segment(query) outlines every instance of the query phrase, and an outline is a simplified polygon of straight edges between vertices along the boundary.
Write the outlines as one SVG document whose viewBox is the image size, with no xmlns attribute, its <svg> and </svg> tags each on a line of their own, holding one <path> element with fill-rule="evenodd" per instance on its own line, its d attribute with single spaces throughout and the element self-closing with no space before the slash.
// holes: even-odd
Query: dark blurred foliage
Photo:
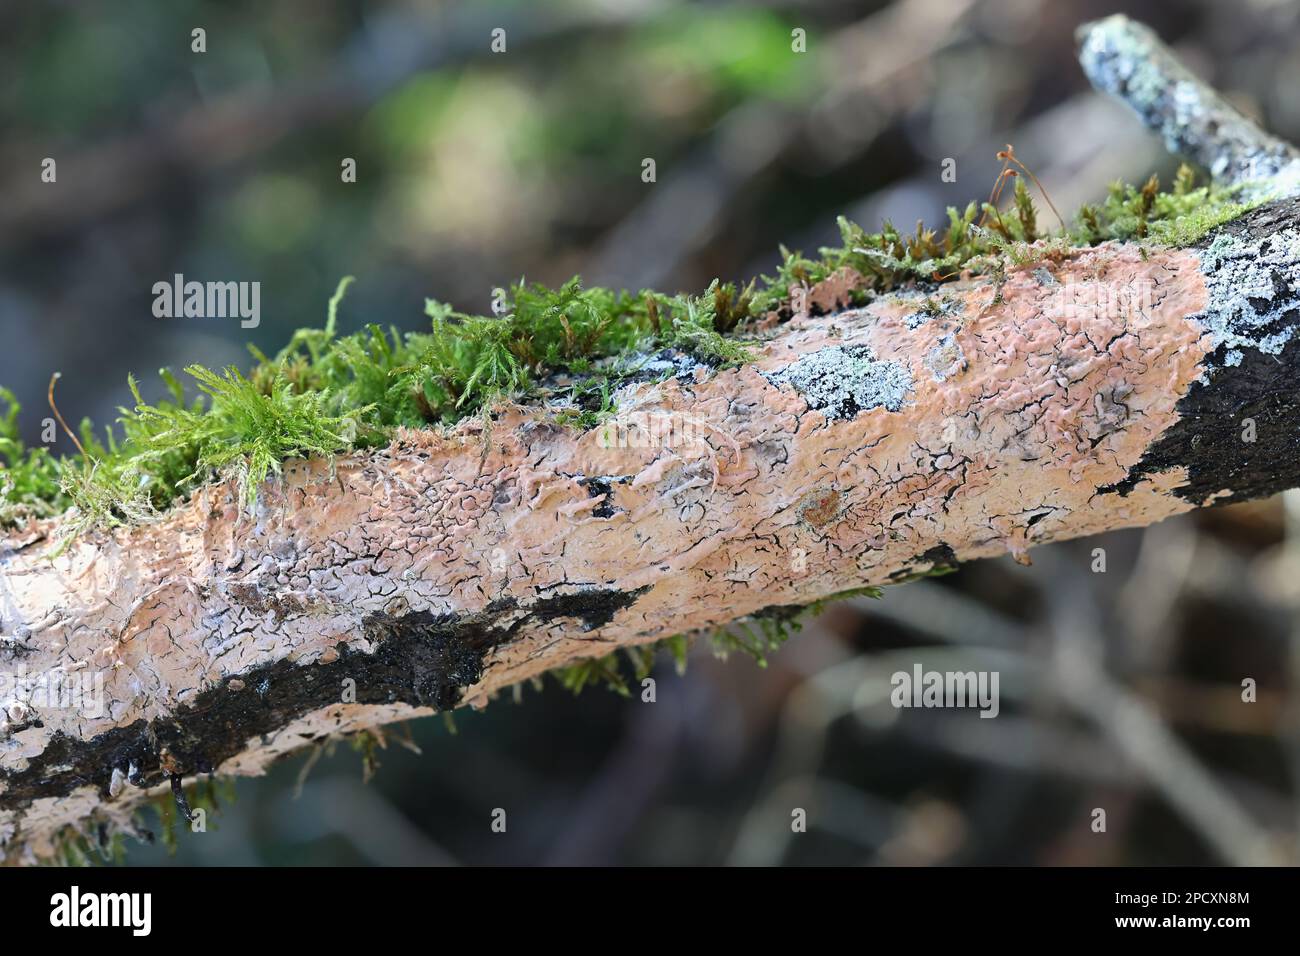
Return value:
<svg viewBox="0 0 1300 956">
<path fill-rule="evenodd" d="M 898 2 L 616 3 L 113 2 L 65 1 L 0 7 L 0 379 L 24 400 L 24 431 L 36 441 L 50 372 L 62 371 L 62 411 L 110 422 L 133 370 L 158 394 L 149 373 L 163 365 L 246 363 L 246 345 L 277 349 L 297 325 L 318 324 L 340 276 L 359 277 L 341 313 L 343 331 L 371 321 L 417 329 L 425 295 L 486 312 L 493 287 L 516 278 L 688 290 L 773 269 L 778 242 L 810 250 L 833 239 L 841 211 L 874 229 L 885 216 L 905 227 L 987 194 L 999 167 L 993 153 L 1010 141 L 1062 210 L 1101 196 L 1108 180 L 1171 174 L 1176 164 L 1125 110 L 1091 93 L 1073 61 L 1073 28 L 1117 9 L 1150 23 L 1200 72 L 1279 135 L 1300 141 L 1300 15 L 1290 2 L 1049 2 L 1045 0 L 902 0 Z M 1297 859 L 1300 763 L 1300 502 L 1276 500 L 1036 551 L 1032 569 L 999 559 L 828 611 L 761 670 L 746 660 L 715 661 L 700 647 L 683 678 L 662 667 L 654 706 L 591 689 L 575 699 L 553 684 L 456 719 L 455 735 L 436 718 L 410 726 L 420 757 L 389 739 L 373 781 L 362 783 L 362 758 L 344 742 L 317 763 L 293 797 L 305 754 L 239 789 L 208 834 L 182 834 L 174 863 L 1215 863 Z M 896 711 L 888 703 L 888 674 L 917 660 L 935 668 L 1000 667 L 1004 710 L 996 721 L 957 711 Z M 262 282 L 262 324 L 152 317 L 152 285 L 179 272 L 191 279 Z M 167 861 L 162 847 L 131 847 L 131 862 Z M 1108 807 L 1108 833 L 1090 831 L 1092 807 Z M 791 834 L 791 808 L 808 810 L 808 833 Z M 1240 681 L 1258 680 L 1259 702 L 1241 704 Z M 57 185 L 38 178 L 45 156 L 58 160 Z M 357 159 L 358 182 L 340 182 L 342 158 Z M 1107 549 L 1107 573 L 1088 573 L 1096 547 Z M 192 28 L 207 30 L 207 53 L 190 52 Z M 507 53 L 489 51 L 493 28 L 506 29 Z M 793 28 L 807 30 L 807 53 L 791 53 Z M 957 159 L 957 183 L 939 180 L 945 157 Z M 496 807 L 508 811 L 507 833 L 489 830 Z M 657 161 L 657 183 L 640 180 L 645 157 Z"/>
</svg>

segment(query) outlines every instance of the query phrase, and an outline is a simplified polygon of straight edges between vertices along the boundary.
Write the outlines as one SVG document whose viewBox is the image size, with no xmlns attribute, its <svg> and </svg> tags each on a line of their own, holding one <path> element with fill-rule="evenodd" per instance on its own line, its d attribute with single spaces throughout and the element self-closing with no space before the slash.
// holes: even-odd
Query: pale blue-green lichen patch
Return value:
<svg viewBox="0 0 1300 956">
<path fill-rule="evenodd" d="M 829 346 L 804 356 L 779 371 L 762 373 L 774 385 L 791 387 L 804 398 L 810 409 L 822 411 L 831 419 L 850 419 L 865 410 L 882 407 L 891 412 L 900 412 L 914 387 L 912 375 L 906 366 L 898 362 L 877 359 L 868 345 Z"/>
<path fill-rule="evenodd" d="M 1219 233 L 1202 253 L 1202 270 L 1211 307 L 1193 317 L 1202 324 L 1215 347 L 1226 349 L 1222 364 L 1230 366 L 1240 365 L 1243 349 L 1252 348 L 1269 355 L 1278 355 L 1295 334 L 1300 321 L 1300 229 L 1289 227 L 1265 235 L 1239 234 L 1227 231 Z"/>
</svg>

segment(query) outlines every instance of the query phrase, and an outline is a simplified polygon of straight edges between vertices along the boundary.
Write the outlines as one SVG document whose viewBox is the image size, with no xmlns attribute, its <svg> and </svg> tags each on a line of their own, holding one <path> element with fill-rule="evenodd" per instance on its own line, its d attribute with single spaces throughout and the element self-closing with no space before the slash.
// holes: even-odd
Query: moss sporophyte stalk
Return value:
<svg viewBox="0 0 1300 956">
<path fill-rule="evenodd" d="M 1044 233 L 1024 180 L 1018 177 L 1009 208 L 971 202 L 964 210 L 949 209 L 946 229 L 901 232 L 888 222 L 876 233 L 840 218 L 840 243 L 811 257 L 784 249 L 775 273 L 743 284 L 715 281 L 700 295 L 585 288 L 577 276 L 555 289 L 521 280 L 506 289 L 503 316 L 466 315 L 435 299 L 426 301 L 427 328 L 412 333 L 372 323 L 349 335 L 338 334 L 338 312 L 352 277 L 344 278 L 329 301 L 324 328 L 300 329 L 274 357 L 252 348 L 252 369 L 187 367 L 181 377 L 162 369 L 167 398 L 146 403 L 133 376 L 129 381 L 135 405 L 119 409 L 118 423 L 99 432 L 85 419 L 75 433 L 80 454 L 58 457 L 45 446 L 26 446 L 19 435 L 19 405 L 10 391 L 0 388 L 0 521 L 9 526 L 63 514 L 59 532 L 65 542 L 80 533 L 146 520 L 222 472 L 236 476 L 242 501 L 253 504 L 260 485 L 290 457 L 327 456 L 387 443 L 395 429 L 445 427 L 471 416 L 488 414 L 493 403 L 504 398 L 535 402 L 568 428 L 590 429 L 610 414 L 620 384 L 675 374 L 684 363 L 720 369 L 749 361 L 757 336 L 797 311 L 791 304 L 818 284 L 833 280 L 852 305 L 891 290 L 919 289 L 933 309 L 943 310 L 942 298 L 930 295 L 938 284 L 965 274 L 1001 275 L 1008 267 L 1069 254 L 1073 248 L 1114 239 L 1183 246 L 1251 207 L 1230 190 L 1195 186 L 1192 171 L 1184 166 L 1167 192 L 1152 178 L 1140 188 L 1115 184 L 1101 204 L 1082 207 L 1070 227 Z M 879 405 L 895 406 L 909 382 L 878 362 Z M 836 397 L 827 393 L 826 410 L 836 413 Z"/>
</svg>

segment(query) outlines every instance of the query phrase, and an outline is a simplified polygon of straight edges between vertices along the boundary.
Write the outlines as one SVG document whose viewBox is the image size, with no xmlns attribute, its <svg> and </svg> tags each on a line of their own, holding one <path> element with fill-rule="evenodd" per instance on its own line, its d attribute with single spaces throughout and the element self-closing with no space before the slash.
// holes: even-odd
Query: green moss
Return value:
<svg viewBox="0 0 1300 956">
<path fill-rule="evenodd" d="M 119 858 L 123 851 L 120 840 L 109 839 L 107 847 L 101 847 L 86 830 L 76 826 L 70 825 L 58 833 L 53 840 L 54 849 L 50 857 L 41 861 L 44 865 L 81 868 L 109 862 L 120 862 Z"/>
<path fill-rule="evenodd" d="M 803 621 L 809 617 L 819 615 L 830 604 L 853 597 L 868 597 L 879 600 L 883 592 L 878 586 L 865 586 L 831 594 L 805 606 L 787 605 L 770 607 L 739 621 L 733 622 L 716 631 L 710 639 L 715 653 L 725 659 L 730 653 L 738 651 L 751 656 L 760 667 L 767 667 L 767 656 L 779 649 L 796 633 L 802 629 Z"/>
<path fill-rule="evenodd" d="M 805 606 L 792 605 L 767 608 L 749 617 L 701 634 L 706 636 L 715 655 L 723 659 L 737 652 L 750 656 L 761 667 L 767 666 L 769 656 L 785 644 L 788 639 L 801 630 L 805 619 L 819 614 L 829 605 L 837 601 L 860 596 L 880 598 L 883 592 L 879 587 L 866 586 L 833 594 Z M 578 661 L 549 672 L 562 686 L 576 694 L 588 686 L 601 685 L 625 698 L 633 695 L 628 676 L 637 684 L 650 673 L 660 654 L 673 658 L 678 674 L 684 673 L 691 640 L 691 636 L 680 634 L 650 644 L 621 649 L 605 656 Z"/>
<path fill-rule="evenodd" d="M 591 427 L 612 408 L 612 389 L 637 370 L 647 351 L 673 347 L 715 368 L 744 362 L 752 353 L 731 332 L 749 317 L 749 291 L 716 282 L 701 297 L 584 289 L 577 277 L 556 289 L 520 282 L 508 291 L 508 309 L 503 316 L 467 316 L 431 299 L 426 305 L 430 331 L 404 334 L 372 324 L 349 336 L 337 335 L 337 312 L 351 277 L 346 277 L 331 298 L 324 329 L 301 329 L 274 358 L 253 350 L 256 365 L 247 376 L 233 366 L 218 373 L 194 364 L 186 369 L 193 395 L 167 369 L 160 372 L 170 397 L 150 405 L 130 379 L 135 407 L 119 410 L 118 426 L 98 438 L 86 422 L 80 432 L 81 456 L 59 460 L 43 448 L 25 448 L 18 435 L 19 407 L 10 392 L 0 392 L 0 519 L 10 524 L 74 509 L 63 527 L 65 541 L 84 531 L 141 521 L 222 471 L 236 475 L 242 500 L 251 505 L 259 485 L 289 457 L 334 454 L 387 441 L 393 428 L 446 425 L 483 411 L 500 398 L 522 396 L 555 372 L 575 378 L 567 408 L 574 426 Z"/>
<path fill-rule="evenodd" d="M 972 202 L 961 212 L 953 208 L 948 209 L 949 227 L 941 234 L 918 223 L 914 233 L 904 235 L 886 220 L 880 232 L 871 233 L 842 216 L 837 220 L 841 238 L 841 245 L 821 248 L 817 258 L 811 259 L 781 246 L 782 259 L 775 276 L 762 276 L 762 289 L 754 295 L 752 308 L 757 313 L 779 309 L 788 302 L 795 288 L 816 284 L 843 270 L 852 269 L 862 277 L 862 295 L 889 290 L 914 281 L 935 281 L 954 276 L 971 258 L 994 251 L 994 244 L 971 228 L 980 212 L 980 206 Z"/>
<path fill-rule="evenodd" d="M 802 623 L 797 617 L 774 614 L 761 614 L 733 622 L 714 632 L 709 638 L 714 654 L 725 661 L 733 652 L 740 652 L 750 656 L 759 667 L 766 668 L 769 655 L 779 649 L 795 633 L 802 629 Z M 794 608 L 796 614 L 802 614 L 802 608 Z"/>
<path fill-rule="evenodd" d="M 1080 211 L 1070 235 L 1077 242 L 1089 244 L 1107 240 L 1150 240 L 1161 245 L 1184 246 L 1195 242 L 1212 229 L 1241 215 L 1258 205 L 1259 201 L 1242 202 L 1242 187 L 1228 189 L 1210 186 L 1195 187 L 1195 173 L 1185 164 L 1179 168 L 1172 191 L 1160 192 L 1158 179 L 1154 175 L 1140 188 L 1116 182 L 1111 185 L 1107 199 L 1100 205 L 1085 206 Z"/>
<path fill-rule="evenodd" d="M 363 730 L 349 736 L 349 746 L 361 756 L 363 781 L 368 784 L 374 777 L 381 765 L 378 758 L 379 749 L 385 748 L 386 744 L 381 734 L 375 731 Z"/>
<path fill-rule="evenodd" d="M 152 844 L 159 838 L 170 854 L 174 854 L 178 846 L 176 827 L 188 827 L 177 810 L 174 796 L 169 789 L 150 796 L 135 809 L 128 822 L 96 812 L 85 821 L 63 827 L 53 838 L 53 850 L 50 856 L 41 860 L 42 864 L 81 867 L 108 864 L 122 865 L 125 861 L 125 838 L 129 835 L 138 841 Z M 234 778 L 209 774 L 191 781 L 184 786 L 187 803 L 192 812 L 204 811 L 203 825 L 206 830 L 216 830 L 222 806 L 233 804 L 236 798 Z"/>
<path fill-rule="evenodd" d="M 806 609 L 808 613 L 815 616 L 823 612 L 830 604 L 840 601 L 861 597 L 877 600 L 883 596 L 882 587 L 867 585 L 833 593 L 810 604 Z"/>
<path fill-rule="evenodd" d="M 0 485 L 0 525 L 12 524 L 27 516 L 46 517 L 61 512 L 69 503 L 62 493 L 60 464 L 45 446 L 29 448 L 22 442 L 17 421 L 21 407 L 10 390 L 0 387 L 0 404 L 4 405 L 0 418 Z"/>
<path fill-rule="evenodd" d="M 963 210 L 949 209 L 946 229 L 902 233 L 887 221 L 877 233 L 840 218 L 840 245 L 821 249 L 816 259 L 783 249 L 777 272 L 743 286 L 715 281 L 701 296 L 584 288 L 577 277 L 555 289 L 519 281 L 504 292 L 500 316 L 466 315 L 431 299 L 426 304 L 428 330 L 408 333 L 371 324 L 350 335 L 337 334 L 338 311 L 352 277 L 345 277 L 330 300 L 324 328 L 302 329 L 272 358 L 254 349 L 251 372 L 188 366 L 189 389 L 166 369 L 161 372 L 168 397 L 146 404 L 132 378 L 134 402 L 100 438 L 86 421 L 78 429 L 82 455 L 59 460 L 46 449 L 24 447 L 16 424 L 20 409 L 10 392 L 0 389 L 0 522 L 10 525 L 71 510 L 61 529 L 65 542 L 83 531 L 142 521 L 221 472 L 236 475 L 241 499 L 251 505 L 261 484 L 289 457 L 334 454 L 387 442 L 396 427 L 439 427 L 483 413 L 501 398 L 542 397 L 561 425 L 592 429 L 613 411 L 613 393 L 657 352 L 670 347 L 716 369 L 747 362 L 754 354 L 743 338 L 756 318 L 788 315 L 792 293 L 839 274 L 855 303 L 900 286 L 937 283 L 966 271 L 1001 278 L 1010 266 L 1068 254 L 1078 245 L 1118 238 L 1184 245 L 1250 208 L 1231 192 L 1196 185 L 1185 166 L 1170 192 L 1161 192 L 1154 177 L 1140 189 L 1116 184 L 1103 204 L 1082 208 L 1072 229 L 1044 235 L 1025 182 L 1018 180 L 1010 209 L 971 203 Z M 770 637 L 738 637 L 763 654 Z"/>
<path fill-rule="evenodd" d="M 673 660 L 678 674 L 685 674 L 690 638 L 684 634 L 678 634 L 649 644 L 623 648 L 604 656 L 585 659 L 548 671 L 561 686 L 575 694 L 579 693 L 588 686 L 599 685 L 624 697 L 632 697 L 632 690 L 628 679 L 630 675 L 632 684 L 638 684 L 651 673 L 658 658 L 663 655 Z"/>
</svg>

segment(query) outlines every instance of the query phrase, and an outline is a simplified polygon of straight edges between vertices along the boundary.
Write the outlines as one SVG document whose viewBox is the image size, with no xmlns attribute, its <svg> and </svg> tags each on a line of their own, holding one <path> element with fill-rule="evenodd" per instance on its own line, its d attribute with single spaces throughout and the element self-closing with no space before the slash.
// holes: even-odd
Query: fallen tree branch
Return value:
<svg viewBox="0 0 1300 956">
<path fill-rule="evenodd" d="M 462 705 L 483 706 L 500 689 L 569 662 L 754 615 L 778 619 L 835 593 L 901 581 L 964 560 L 1025 551 L 1039 543 L 1151 523 L 1201 505 L 1255 497 L 1300 484 L 1299 395 L 1300 200 L 1271 201 L 1183 250 L 1118 243 L 1071 250 L 1049 242 L 999 274 L 881 297 L 865 308 L 838 311 L 834 281 L 808 293 L 794 317 L 771 331 L 752 363 L 720 372 L 684 361 L 673 378 L 623 388 L 612 420 L 585 432 L 559 426 L 541 409 L 501 405 L 487 435 L 477 419 L 448 434 L 403 430 L 385 450 L 290 463 L 248 514 L 233 481 L 208 485 L 154 523 L 82 537 L 51 558 L 59 520 L 33 523 L 0 543 L 0 661 L 13 677 L 0 730 L 0 839 L 11 862 L 47 855 L 66 826 L 127 827 L 137 801 L 198 773 L 257 774 L 279 756 L 333 736 Z M 1085 59 L 1103 41 L 1085 34 Z M 1172 71 L 1157 49 L 1152 69 Z M 73 706 L 57 695 L 81 689 Z M 1127 28 L 1106 20 L 1093 31 Z"/>
</svg>

